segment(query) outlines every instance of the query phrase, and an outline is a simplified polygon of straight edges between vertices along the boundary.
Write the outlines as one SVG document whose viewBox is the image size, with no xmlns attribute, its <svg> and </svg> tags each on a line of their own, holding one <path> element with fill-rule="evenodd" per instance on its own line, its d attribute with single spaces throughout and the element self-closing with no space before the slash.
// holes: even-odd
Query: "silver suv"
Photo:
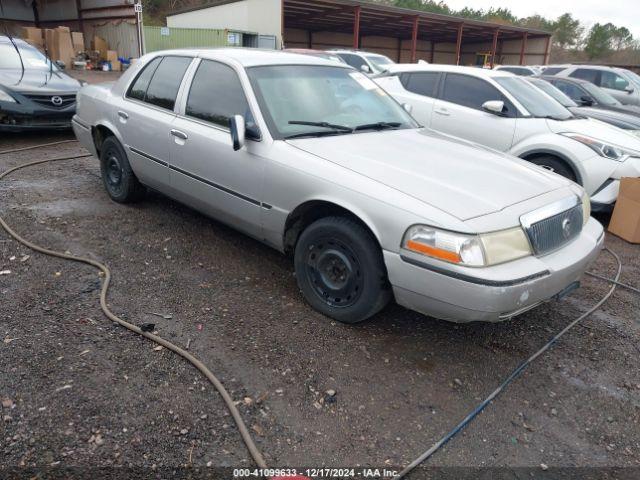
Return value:
<svg viewBox="0 0 640 480">
<path fill-rule="evenodd" d="M 574 289 L 586 268 L 597 255 L 604 239 L 603 227 L 589 215 L 589 201 L 581 187 L 557 175 L 517 159 L 420 128 L 402 107 L 365 75 L 343 64 L 308 56 L 248 49 L 160 51 L 143 57 L 113 85 L 91 85 L 80 90 L 78 112 L 72 124 L 80 142 L 100 159 L 104 187 L 114 201 L 125 203 L 139 199 L 150 186 L 283 252 L 291 252 L 298 284 L 306 300 L 319 311 L 342 322 L 359 322 L 378 312 L 393 296 L 399 304 L 426 314 L 454 321 L 506 319 Z"/>
<path fill-rule="evenodd" d="M 640 105 L 640 76 L 632 71 L 626 69 L 613 67 L 589 65 L 568 65 L 558 71 L 559 66 L 553 66 L 546 69 L 544 74 L 552 74 L 562 77 L 567 77 L 576 78 L 588 81 L 598 86 L 606 91 L 623 104 L 628 105 Z"/>
</svg>

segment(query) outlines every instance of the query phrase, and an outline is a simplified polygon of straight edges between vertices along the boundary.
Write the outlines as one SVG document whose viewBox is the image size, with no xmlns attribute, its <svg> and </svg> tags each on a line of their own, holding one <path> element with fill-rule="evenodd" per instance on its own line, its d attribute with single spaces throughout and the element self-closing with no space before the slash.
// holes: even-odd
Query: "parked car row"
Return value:
<svg viewBox="0 0 640 480">
<path fill-rule="evenodd" d="M 292 256 L 298 284 L 307 302 L 325 315 L 344 322 L 359 322 L 380 311 L 391 298 L 408 308 L 448 321 L 497 321 L 511 318 L 553 298 L 561 298 L 578 287 L 581 276 L 598 254 L 604 239 L 603 227 L 590 215 L 590 198 L 605 201 L 596 184 L 603 178 L 616 178 L 619 169 L 635 164 L 628 151 L 595 142 L 604 131 L 607 142 L 623 143 L 633 136 L 598 122 L 578 120 L 560 104 L 523 79 L 499 71 L 485 77 L 466 69 L 419 66 L 385 67 L 390 73 L 375 80 L 343 63 L 314 56 L 240 49 L 166 51 L 146 55 L 113 85 L 93 85 L 81 88 L 73 128 L 81 144 L 99 157 L 104 187 L 114 201 L 125 203 L 141 199 L 146 187 L 157 190 Z M 584 181 L 587 189 L 532 162 L 499 151 L 521 153 L 516 146 L 557 144 L 577 158 L 575 180 Z M 407 104 L 413 105 L 414 119 Z"/>
</svg>

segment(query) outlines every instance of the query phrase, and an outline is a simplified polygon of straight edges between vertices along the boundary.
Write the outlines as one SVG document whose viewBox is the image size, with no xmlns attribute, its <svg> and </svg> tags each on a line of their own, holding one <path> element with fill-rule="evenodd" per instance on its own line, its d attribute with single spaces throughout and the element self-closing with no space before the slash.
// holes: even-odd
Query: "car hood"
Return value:
<svg viewBox="0 0 640 480">
<path fill-rule="evenodd" d="M 49 93 L 76 92 L 81 86 L 78 81 L 59 71 L 50 72 L 46 70 L 26 69 L 23 75 L 21 70 L 7 69 L 0 69 L 0 86 L 19 93 L 29 92 L 40 93 Z"/>
<path fill-rule="evenodd" d="M 565 121 L 549 120 L 546 121 L 551 131 L 555 133 L 577 133 L 583 135 L 589 136 L 606 143 L 615 145 L 640 152 L 640 140 L 631 134 L 619 128 L 605 124 L 597 120 L 585 119 L 574 119 Z"/>
<path fill-rule="evenodd" d="M 290 145 L 365 176 L 413 197 L 461 220 L 465 220 L 499 211 L 505 208 L 570 184 L 568 180 L 511 156 L 453 137 L 434 132 L 427 129 L 406 129 L 400 130 L 304 139 L 288 140 Z"/>
<path fill-rule="evenodd" d="M 635 115 L 621 111 L 609 110 L 605 110 L 600 108 L 586 107 L 571 107 L 570 110 L 577 115 L 581 115 L 586 117 L 593 118 L 612 124 L 620 128 L 636 130 L 640 129 L 640 116 Z"/>
</svg>

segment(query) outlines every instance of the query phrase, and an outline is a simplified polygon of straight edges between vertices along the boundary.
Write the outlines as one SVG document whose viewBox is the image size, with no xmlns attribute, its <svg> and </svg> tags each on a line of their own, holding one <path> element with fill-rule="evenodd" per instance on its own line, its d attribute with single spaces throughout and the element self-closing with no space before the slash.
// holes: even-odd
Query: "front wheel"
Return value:
<svg viewBox="0 0 640 480">
<path fill-rule="evenodd" d="M 566 178 L 572 181 L 576 182 L 576 176 L 571 168 L 563 161 L 551 155 L 542 155 L 544 156 L 535 157 L 528 161 L 542 167 Z"/>
<path fill-rule="evenodd" d="M 365 320 L 379 311 L 387 304 L 391 297 L 386 271 L 380 248 L 370 232 L 357 222 L 345 217 L 327 217 L 316 221 L 304 230 L 297 243 L 294 258 L 295 268 L 298 284 L 306 300 L 317 310 L 327 316 L 344 323 L 355 323 Z"/>
</svg>

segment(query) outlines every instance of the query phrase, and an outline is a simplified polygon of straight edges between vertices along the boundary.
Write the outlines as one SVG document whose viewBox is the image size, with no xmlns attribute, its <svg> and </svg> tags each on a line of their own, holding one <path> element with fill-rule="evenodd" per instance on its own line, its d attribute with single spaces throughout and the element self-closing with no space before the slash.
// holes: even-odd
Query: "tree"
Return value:
<svg viewBox="0 0 640 480">
<path fill-rule="evenodd" d="M 629 47 L 633 45 L 633 37 L 629 30 L 625 27 L 620 27 L 614 29 L 612 36 L 612 45 L 614 49 L 621 50 Z"/>
<path fill-rule="evenodd" d="M 595 23 L 591 29 L 586 40 L 585 51 L 590 59 L 601 58 L 611 51 L 613 39 L 617 29 L 614 25 L 610 23 L 605 24 Z"/>
<path fill-rule="evenodd" d="M 581 26 L 579 20 L 575 19 L 570 13 L 565 13 L 558 18 L 550 27 L 554 34 L 553 38 L 556 45 L 563 49 L 577 46 L 580 39 L 583 36 L 584 30 Z"/>
</svg>

